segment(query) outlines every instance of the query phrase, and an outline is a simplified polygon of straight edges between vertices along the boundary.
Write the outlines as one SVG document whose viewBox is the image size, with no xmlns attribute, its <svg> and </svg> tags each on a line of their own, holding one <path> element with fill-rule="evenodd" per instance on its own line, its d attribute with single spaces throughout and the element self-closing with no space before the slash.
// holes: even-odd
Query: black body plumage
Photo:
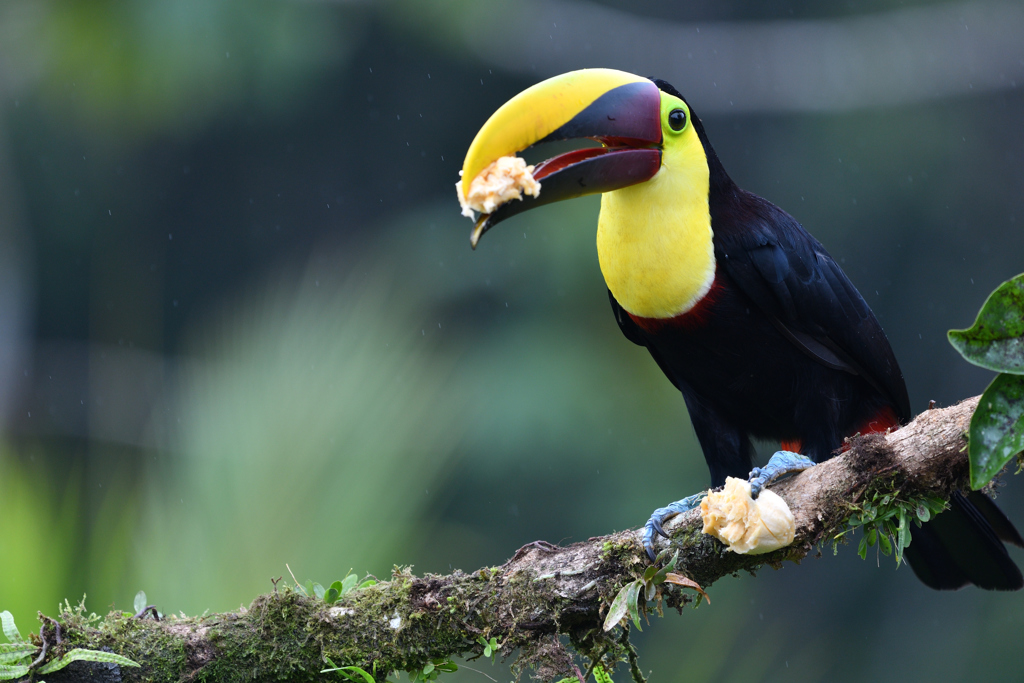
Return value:
<svg viewBox="0 0 1024 683">
<path fill-rule="evenodd" d="M 738 188 L 725 171 L 691 107 L 691 118 L 706 152 L 710 174 L 709 204 L 716 261 L 716 279 L 709 294 L 692 310 L 668 321 L 633 318 L 609 295 L 619 327 L 628 339 L 647 348 L 667 377 L 682 393 L 711 474 L 712 487 L 723 485 L 726 476 L 747 478 L 752 466 L 752 437 L 801 442 L 803 453 L 819 463 L 839 451 L 845 437 L 867 429 L 873 420 L 881 421 L 881 429 L 908 421 L 911 415 L 904 379 L 886 336 L 866 302 L 824 247 L 787 213 L 765 200 Z M 954 497 L 949 510 L 913 532 L 913 540 L 905 556 L 926 586 L 949 590 L 971 583 L 987 589 L 1015 590 L 1024 586 L 1024 579 L 1001 541 L 1023 544 L 1018 533 L 990 499 L 979 493 Z M 682 99 L 681 94 L 664 81 L 654 80 L 660 89 Z"/>
</svg>

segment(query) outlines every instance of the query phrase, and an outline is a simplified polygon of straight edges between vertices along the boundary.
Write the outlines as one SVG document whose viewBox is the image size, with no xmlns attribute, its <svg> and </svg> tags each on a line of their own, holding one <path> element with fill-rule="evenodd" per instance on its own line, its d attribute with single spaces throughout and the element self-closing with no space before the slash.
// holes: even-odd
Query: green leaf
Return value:
<svg viewBox="0 0 1024 683">
<path fill-rule="evenodd" d="M 919 503 L 915 508 L 915 513 L 917 518 L 923 523 L 929 521 L 931 517 L 931 512 L 929 508 L 925 505 L 923 503 Z"/>
<path fill-rule="evenodd" d="M 434 670 L 435 666 L 432 662 L 429 662 L 423 667 L 422 672 L 424 676 L 428 675 Z"/>
<path fill-rule="evenodd" d="M 966 360 L 982 367 L 999 372 L 1017 374 L 1024 374 L 1024 273 L 1002 284 L 990 295 L 982 307 L 973 326 L 965 330 L 949 330 L 948 335 L 949 341 Z"/>
<path fill-rule="evenodd" d="M 896 552 L 897 568 L 901 562 L 903 557 L 903 550 L 910 545 L 911 540 L 910 529 L 906 512 L 901 509 L 899 519 L 899 524 L 897 536 Z"/>
<path fill-rule="evenodd" d="M 324 599 L 326 591 L 322 585 L 318 583 L 313 583 L 313 592 L 317 598 Z"/>
<path fill-rule="evenodd" d="M 314 595 L 314 591 L 313 584 L 312 580 L 307 580 L 303 589 L 304 592 L 307 597 L 311 597 Z"/>
<path fill-rule="evenodd" d="M 373 579 L 368 579 L 359 584 L 358 588 L 361 589 L 376 585 L 377 581 Z"/>
<path fill-rule="evenodd" d="M 332 585 L 326 592 L 324 596 L 324 601 L 328 604 L 333 604 L 341 597 L 341 593 Z"/>
<path fill-rule="evenodd" d="M 21 660 L 29 658 L 39 649 L 32 644 L 27 642 L 19 643 L 0 644 L 0 665 L 13 665 Z"/>
<path fill-rule="evenodd" d="M 29 642 L 25 641 L 24 642 L 6 643 L 0 643 L 0 655 L 22 651 L 27 649 L 31 651 L 39 649 Z"/>
<path fill-rule="evenodd" d="M 999 374 L 983 394 L 970 422 L 969 439 L 970 482 L 973 489 L 978 490 L 990 481 L 1009 460 L 1024 449 L 1024 375 Z"/>
<path fill-rule="evenodd" d="M 679 550 L 676 550 L 670 562 L 666 565 L 665 569 L 671 572 L 675 569 L 678 559 L 679 554 Z"/>
<path fill-rule="evenodd" d="M 51 661 L 36 671 L 40 674 L 46 674 L 58 671 L 74 661 L 85 661 L 105 663 L 112 663 L 127 667 L 140 667 L 139 664 L 128 658 L 117 654 L 100 651 L 77 648 L 70 651 L 58 659 Z"/>
<path fill-rule="evenodd" d="M 135 595 L 133 605 L 135 609 L 135 613 L 137 614 L 143 611 L 148 605 L 146 593 L 142 590 L 141 590 Z"/>
<path fill-rule="evenodd" d="M 14 666 L 0 665 L 0 681 L 12 680 L 27 675 L 29 671 L 29 665 L 15 665 Z"/>
<path fill-rule="evenodd" d="M 356 586 L 358 582 L 358 576 L 355 574 L 350 574 L 345 577 L 340 590 L 341 595 L 344 595 L 353 590 Z"/>
<path fill-rule="evenodd" d="M 436 663 L 436 669 L 439 671 L 450 673 L 458 670 L 458 666 L 454 662 L 450 660 L 445 660 Z"/>
<path fill-rule="evenodd" d="M 629 587 L 627 594 L 627 605 L 629 613 L 637 629 L 642 632 L 639 616 L 638 600 L 640 592 L 645 585 L 640 581 L 634 581 Z"/>
<path fill-rule="evenodd" d="M 867 539 L 867 535 L 862 536 L 858 546 L 858 554 L 862 560 L 866 558 L 868 546 Z"/>
<path fill-rule="evenodd" d="M 887 534 L 879 534 L 878 538 L 880 547 L 882 553 L 887 556 L 892 553 L 892 544 Z"/>
<path fill-rule="evenodd" d="M 674 570 L 678 559 L 679 551 L 677 550 L 669 562 L 662 568 L 655 573 L 652 578 L 652 583 L 655 585 L 659 585 L 665 582 L 667 574 Z"/>
<path fill-rule="evenodd" d="M 5 636 L 11 643 L 18 643 L 25 642 L 16 626 L 13 616 L 10 611 L 6 611 L 0 612 L 0 623 Z"/>
<path fill-rule="evenodd" d="M 0 644 L 0 664 L 10 664 L 19 659 L 23 659 L 28 656 L 32 655 L 39 648 L 31 643 L 26 642 L 24 643 L 6 643 Z"/>
<path fill-rule="evenodd" d="M 321 670 L 321 673 L 337 672 L 352 681 L 357 683 L 360 677 L 367 683 L 376 683 L 372 675 L 360 667 L 356 666 L 346 666 L 344 667 L 337 667 Z M 333 663 L 328 657 L 327 661 L 333 665 Z"/>
<path fill-rule="evenodd" d="M 604 631 L 609 631 L 617 625 L 628 612 L 628 597 L 630 588 L 637 583 L 634 581 L 623 586 L 613 600 L 611 604 L 603 626 Z"/>
</svg>

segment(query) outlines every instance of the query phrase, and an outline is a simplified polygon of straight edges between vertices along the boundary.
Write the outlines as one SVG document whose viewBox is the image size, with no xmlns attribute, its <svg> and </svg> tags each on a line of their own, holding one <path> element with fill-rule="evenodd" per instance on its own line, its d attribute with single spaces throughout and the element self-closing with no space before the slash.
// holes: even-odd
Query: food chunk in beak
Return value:
<svg viewBox="0 0 1024 683">
<path fill-rule="evenodd" d="M 660 91 L 652 81 L 624 72 L 606 69 L 590 69 L 563 74 L 533 86 L 499 108 L 478 133 L 467 154 L 459 186 L 464 215 L 471 215 L 467 208 L 480 213 L 470 241 L 475 246 L 483 232 L 504 219 L 534 207 L 583 195 L 607 192 L 648 180 L 660 170 L 661 161 Z M 549 159 L 532 169 L 513 155 L 537 143 L 588 137 L 601 143 L 602 147 L 577 150 Z"/>
</svg>

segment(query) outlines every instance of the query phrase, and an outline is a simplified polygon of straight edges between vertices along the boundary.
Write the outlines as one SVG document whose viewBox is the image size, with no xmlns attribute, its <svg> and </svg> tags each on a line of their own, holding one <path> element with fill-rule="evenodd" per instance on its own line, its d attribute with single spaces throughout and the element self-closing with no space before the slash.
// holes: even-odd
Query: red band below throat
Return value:
<svg viewBox="0 0 1024 683">
<path fill-rule="evenodd" d="M 639 316 L 626 312 L 636 325 L 649 334 L 656 334 L 666 329 L 693 329 L 701 327 L 708 322 L 714 304 L 721 291 L 721 286 L 717 274 L 708 292 L 689 309 L 685 312 L 669 318 L 648 318 Z"/>
</svg>

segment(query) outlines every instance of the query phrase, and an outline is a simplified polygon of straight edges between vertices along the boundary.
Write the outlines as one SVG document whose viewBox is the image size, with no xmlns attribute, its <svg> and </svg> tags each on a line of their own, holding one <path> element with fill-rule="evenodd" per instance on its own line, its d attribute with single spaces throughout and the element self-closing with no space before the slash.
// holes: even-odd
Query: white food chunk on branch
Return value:
<svg viewBox="0 0 1024 683">
<path fill-rule="evenodd" d="M 795 534 L 795 520 L 786 502 L 772 491 L 763 490 L 756 500 L 751 498 L 751 489 L 749 481 L 728 477 L 723 491 L 710 493 L 700 504 L 704 526 L 703 532 L 714 536 L 724 543 L 734 552 L 742 554 L 762 554 L 787 546 L 793 542 Z"/>
</svg>

